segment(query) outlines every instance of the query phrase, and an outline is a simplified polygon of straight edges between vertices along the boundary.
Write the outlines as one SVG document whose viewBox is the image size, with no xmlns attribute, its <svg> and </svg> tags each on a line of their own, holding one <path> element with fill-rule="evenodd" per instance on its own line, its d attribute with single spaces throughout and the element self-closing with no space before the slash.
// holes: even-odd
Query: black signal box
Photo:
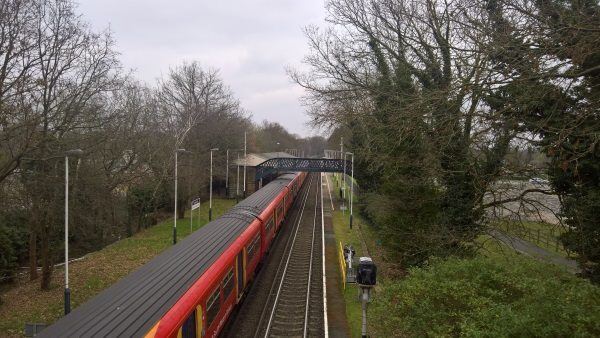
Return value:
<svg viewBox="0 0 600 338">
<path fill-rule="evenodd" d="M 377 268 L 370 257 L 360 257 L 358 266 L 357 267 L 357 273 L 356 280 L 359 285 L 373 286 L 376 285 Z"/>
</svg>

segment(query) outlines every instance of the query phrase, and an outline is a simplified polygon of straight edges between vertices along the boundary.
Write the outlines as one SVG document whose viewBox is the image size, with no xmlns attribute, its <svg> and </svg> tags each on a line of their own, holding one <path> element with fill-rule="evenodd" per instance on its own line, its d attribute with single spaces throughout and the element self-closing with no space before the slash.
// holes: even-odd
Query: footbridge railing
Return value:
<svg viewBox="0 0 600 338">
<path fill-rule="evenodd" d="M 352 175 L 351 162 L 347 160 L 323 158 L 272 158 L 260 164 L 256 168 L 256 179 L 257 181 L 268 176 L 269 175 L 278 171 L 291 171 L 314 172 L 344 172 L 349 175 Z"/>
</svg>

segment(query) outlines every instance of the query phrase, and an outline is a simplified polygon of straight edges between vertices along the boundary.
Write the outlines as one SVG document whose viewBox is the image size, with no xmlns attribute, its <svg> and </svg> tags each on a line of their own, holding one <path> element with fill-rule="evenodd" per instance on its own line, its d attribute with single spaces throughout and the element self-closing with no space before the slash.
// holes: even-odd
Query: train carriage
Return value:
<svg viewBox="0 0 600 338">
<path fill-rule="evenodd" d="M 280 176 L 238 204 L 221 217 L 207 224 L 78 308 L 41 332 L 40 337 L 142 336 L 149 337 L 216 337 L 236 305 L 241 299 L 266 252 L 298 193 L 307 173 L 293 173 Z"/>
</svg>

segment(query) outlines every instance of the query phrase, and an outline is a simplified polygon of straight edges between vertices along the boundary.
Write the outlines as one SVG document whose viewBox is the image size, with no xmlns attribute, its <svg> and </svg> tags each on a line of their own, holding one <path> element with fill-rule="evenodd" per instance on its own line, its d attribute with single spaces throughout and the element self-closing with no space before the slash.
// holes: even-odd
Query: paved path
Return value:
<svg viewBox="0 0 600 338">
<path fill-rule="evenodd" d="M 571 272 L 576 273 L 580 271 L 576 261 L 563 257 L 555 253 L 548 251 L 518 237 L 509 234 L 501 230 L 493 228 L 487 231 L 491 236 L 520 253 L 528 255 L 548 262 L 566 267 Z"/>
</svg>

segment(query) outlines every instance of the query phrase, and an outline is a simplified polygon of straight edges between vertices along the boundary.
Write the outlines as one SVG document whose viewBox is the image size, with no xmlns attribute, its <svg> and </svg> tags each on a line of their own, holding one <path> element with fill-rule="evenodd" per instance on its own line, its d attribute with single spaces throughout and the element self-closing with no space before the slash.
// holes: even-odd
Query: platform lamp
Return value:
<svg viewBox="0 0 600 338">
<path fill-rule="evenodd" d="M 346 197 L 343 195 L 342 184 L 343 183 L 341 183 L 343 175 L 345 175 L 345 161 L 344 163 L 344 171 L 342 175 L 339 175 L 338 173 L 338 181 L 340 188 L 340 196 L 342 199 Z M 340 144 L 340 151 L 339 155 L 341 161 L 342 160 L 344 159 L 343 138 L 343 137 L 341 137 Z"/>
<path fill-rule="evenodd" d="M 65 315 L 69 314 L 71 309 L 70 304 L 69 272 L 68 238 L 69 234 L 69 228 L 68 224 L 69 218 L 69 199 L 68 195 L 69 189 L 69 157 L 81 157 L 84 152 L 80 149 L 73 149 L 65 152 L 65 232 L 65 278 L 64 301 L 64 311 Z"/>
<path fill-rule="evenodd" d="M 178 154 L 181 153 L 191 154 L 191 152 L 186 150 L 182 148 L 178 148 L 180 149 L 176 149 L 175 154 L 175 174 L 174 172 L 175 177 L 174 184 L 174 214 L 173 237 L 173 244 L 177 244 L 177 215 L 178 185 Z"/>
<path fill-rule="evenodd" d="M 246 195 L 246 181 L 247 161 L 247 132 L 244 132 L 244 160 L 243 179 L 243 196 L 245 199 Z"/>
<path fill-rule="evenodd" d="M 213 190 L 212 186 L 213 178 L 213 151 L 217 151 L 220 149 L 216 148 L 212 148 L 211 150 L 210 148 L 210 173 L 209 202 L 209 223 L 212 219 L 212 194 Z"/>
<path fill-rule="evenodd" d="M 226 192 L 226 198 L 228 198 L 229 194 L 229 152 L 230 148 L 226 149 L 226 180 L 225 184 Z"/>
<path fill-rule="evenodd" d="M 352 156 L 351 163 L 351 178 L 350 197 L 350 229 L 352 229 L 353 219 L 353 186 L 354 178 L 353 180 L 354 168 L 354 154 L 351 152 L 346 152 L 347 155 L 351 155 Z"/>
<path fill-rule="evenodd" d="M 239 150 L 237 153 L 237 159 L 236 163 L 237 171 L 236 188 L 236 205 L 239 201 L 239 179 L 240 173 L 239 156 Z"/>
</svg>

